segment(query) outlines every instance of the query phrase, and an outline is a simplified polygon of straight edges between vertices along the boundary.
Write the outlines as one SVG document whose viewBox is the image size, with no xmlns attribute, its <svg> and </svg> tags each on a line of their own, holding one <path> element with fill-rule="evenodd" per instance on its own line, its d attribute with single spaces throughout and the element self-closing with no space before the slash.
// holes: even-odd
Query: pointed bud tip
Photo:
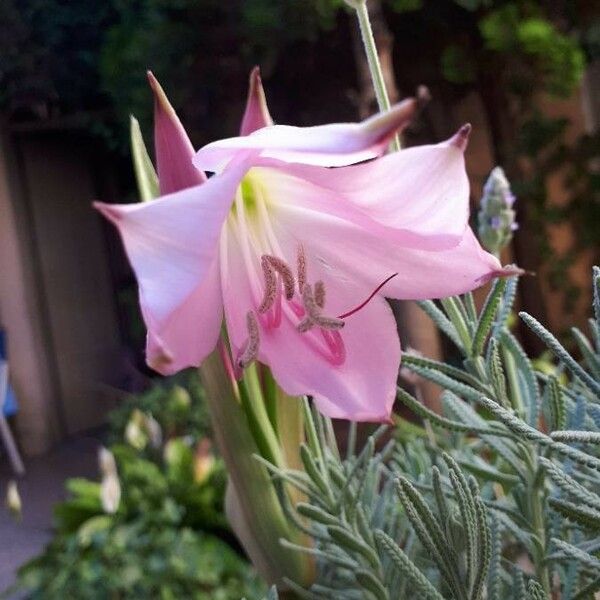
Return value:
<svg viewBox="0 0 600 600">
<path fill-rule="evenodd" d="M 257 65 L 250 71 L 248 92 L 245 110 L 240 128 L 240 135 L 248 135 L 261 128 L 272 125 L 273 121 L 268 109 L 262 82 L 260 67 Z"/>
<path fill-rule="evenodd" d="M 260 82 L 261 78 L 260 66 L 259 65 L 255 65 L 252 69 L 249 77 L 251 85 L 256 82 Z"/>
<path fill-rule="evenodd" d="M 423 107 L 430 101 L 432 97 L 430 92 L 428 88 L 424 85 L 420 85 L 417 89 L 416 94 L 416 102 L 419 109 Z"/>
</svg>

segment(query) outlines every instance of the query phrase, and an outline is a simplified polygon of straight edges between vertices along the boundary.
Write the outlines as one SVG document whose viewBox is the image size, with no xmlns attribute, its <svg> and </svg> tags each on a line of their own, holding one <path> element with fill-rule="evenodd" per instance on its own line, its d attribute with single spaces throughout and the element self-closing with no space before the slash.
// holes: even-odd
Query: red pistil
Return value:
<svg viewBox="0 0 600 600">
<path fill-rule="evenodd" d="M 339 319 L 344 319 L 354 314 L 359 311 L 366 306 L 379 291 L 392 279 L 398 275 L 398 273 L 394 273 L 387 278 L 378 286 L 375 289 L 361 304 L 347 312 L 337 317 Z"/>
</svg>

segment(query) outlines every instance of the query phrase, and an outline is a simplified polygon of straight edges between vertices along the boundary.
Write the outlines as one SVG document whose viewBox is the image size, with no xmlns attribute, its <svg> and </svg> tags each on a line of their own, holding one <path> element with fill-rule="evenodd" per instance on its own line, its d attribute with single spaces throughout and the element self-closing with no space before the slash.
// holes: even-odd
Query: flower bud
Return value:
<svg viewBox="0 0 600 600">
<path fill-rule="evenodd" d="M 145 421 L 146 417 L 140 410 L 134 410 L 126 427 L 125 432 L 125 439 L 132 447 L 138 450 L 143 450 L 148 443 L 148 437 L 145 430 Z"/>
<path fill-rule="evenodd" d="M 112 514 L 116 513 L 119 507 L 121 496 L 121 488 L 118 476 L 116 472 L 104 476 L 102 480 L 100 494 L 103 510 L 108 514 Z"/>
<path fill-rule="evenodd" d="M 203 438 L 198 443 L 195 450 L 194 463 L 194 478 L 197 483 L 201 483 L 205 481 L 213 469 L 215 464 L 215 459 L 213 453 L 212 454 L 211 441 L 207 438 Z"/>
<path fill-rule="evenodd" d="M 150 414 L 148 412 L 145 416 L 144 424 L 146 433 L 149 439 L 151 446 L 156 449 L 160 448 L 163 440 L 162 429 L 158 421 Z"/>
<path fill-rule="evenodd" d="M 502 249 L 506 247 L 511 240 L 513 233 L 518 227 L 515 221 L 515 212 L 512 208 L 516 197 L 511 192 L 510 185 L 501 167 L 496 167 L 492 171 L 485 184 L 478 214 L 479 235 L 482 245 L 491 253 L 499 255 Z"/>
<path fill-rule="evenodd" d="M 16 482 L 14 480 L 10 480 L 7 487 L 6 498 L 6 506 L 15 519 L 20 519 L 22 514 L 22 504 L 20 496 Z"/>
<path fill-rule="evenodd" d="M 113 453 L 105 447 L 101 447 L 98 452 L 98 457 L 99 467 L 101 472 L 103 476 L 113 475 L 117 473 L 116 462 Z"/>
</svg>

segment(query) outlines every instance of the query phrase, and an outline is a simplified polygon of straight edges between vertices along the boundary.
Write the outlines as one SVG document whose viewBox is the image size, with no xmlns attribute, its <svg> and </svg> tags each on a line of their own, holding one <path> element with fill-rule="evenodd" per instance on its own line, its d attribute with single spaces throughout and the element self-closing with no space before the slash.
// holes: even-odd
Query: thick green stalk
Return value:
<svg viewBox="0 0 600 600">
<path fill-rule="evenodd" d="M 370 73 L 375 92 L 379 110 L 383 112 L 389 110 L 391 106 L 384 78 L 370 21 L 366 0 L 359 0 L 351 4 L 356 12 L 360 29 L 363 44 L 368 63 Z M 396 135 L 391 144 L 392 151 L 397 151 L 401 149 L 400 138 Z"/>
<path fill-rule="evenodd" d="M 304 543 L 304 539 L 291 526 L 283 513 L 273 485 L 265 469 L 253 456 L 259 452 L 252 434 L 246 414 L 236 396 L 234 387 L 219 354 L 216 350 L 202 364 L 200 372 L 206 395 L 215 434 L 220 451 L 226 463 L 230 480 L 227 499 L 228 517 L 257 570 L 271 583 L 280 583 L 285 576 L 300 584 L 311 585 L 314 575 L 314 563 L 302 554 L 290 551 L 280 545 L 279 540 L 283 538 Z"/>
</svg>

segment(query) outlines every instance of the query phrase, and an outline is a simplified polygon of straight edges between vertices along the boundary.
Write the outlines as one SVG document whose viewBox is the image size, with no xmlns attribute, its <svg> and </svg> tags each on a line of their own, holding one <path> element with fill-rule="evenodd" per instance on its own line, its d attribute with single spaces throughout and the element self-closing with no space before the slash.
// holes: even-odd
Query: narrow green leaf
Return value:
<svg viewBox="0 0 600 600">
<path fill-rule="evenodd" d="M 548 502 L 551 507 L 573 522 L 578 523 L 588 529 L 596 530 L 600 529 L 600 512 L 592 508 L 565 500 L 558 498 L 549 498 Z"/>
<path fill-rule="evenodd" d="M 567 556 L 576 560 L 588 571 L 596 575 L 600 575 L 600 560 L 586 552 L 558 538 L 552 538 L 552 543 Z"/>
<path fill-rule="evenodd" d="M 487 297 L 481 312 L 473 340 L 471 351 L 471 356 L 476 357 L 482 354 L 485 341 L 491 329 L 503 294 L 507 283 L 505 278 L 497 278 L 490 292 Z"/>
<path fill-rule="evenodd" d="M 410 579 L 415 588 L 415 592 L 428 600 L 444 600 L 444 598 L 436 589 L 429 580 L 414 564 L 405 553 L 394 541 L 394 540 L 382 531 L 379 530 L 375 532 L 376 539 L 382 550 L 389 558 L 400 574 Z"/>
<path fill-rule="evenodd" d="M 419 301 L 417 303 L 422 310 L 430 317 L 442 332 L 446 334 L 461 351 L 463 350 L 463 345 L 453 324 L 446 316 L 436 305 L 433 301 L 429 300 Z"/>
<path fill-rule="evenodd" d="M 138 121 L 132 114 L 130 117 L 130 140 L 132 157 L 140 201 L 145 202 L 151 200 L 159 196 L 159 187 L 158 178 L 146 148 Z"/>
<path fill-rule="evenodd" d="M 480 427 L 455 421 L 439 415 L 422 404 L 415 398 L 403 389 L 399 387 L 397 389 L 397 396 L 399 400 L 420 417 L 429 420 L 432 424 L 443 428 L 452 431 L 468 433 L 479 433 L 483 434 L 487 433 L 500 436 L 505 435 L 510 436 L 511 434 L 485 427 Z"/>
<path fill-rule="evenodd" d="M 357 582 L 361 587 L 369 592 L 378 600 L 388 600 L 389 596 L 386 589 L 375 575 L 370 571 L 363 569 L 359 569 L 354 575 Z"/>
<path fill-rule="evenodd" d="M 576 342 L 590 371 L 597 380 L 600 380 L 600 359 L 595 352 L 586 336 L 576 327 L 572 327 L 571 331 Z"/>
<path fill-rule="evenodd" d="M 555 337 L 534 318 L 526 312 L 521 312 L 519 315 L 530 329 L 540 338 L 565 366 L 575 376 L 594 394 L 600 394 L 600 382 L 597 381 L 584 370 L 566 350 Z"/>
</svg>

